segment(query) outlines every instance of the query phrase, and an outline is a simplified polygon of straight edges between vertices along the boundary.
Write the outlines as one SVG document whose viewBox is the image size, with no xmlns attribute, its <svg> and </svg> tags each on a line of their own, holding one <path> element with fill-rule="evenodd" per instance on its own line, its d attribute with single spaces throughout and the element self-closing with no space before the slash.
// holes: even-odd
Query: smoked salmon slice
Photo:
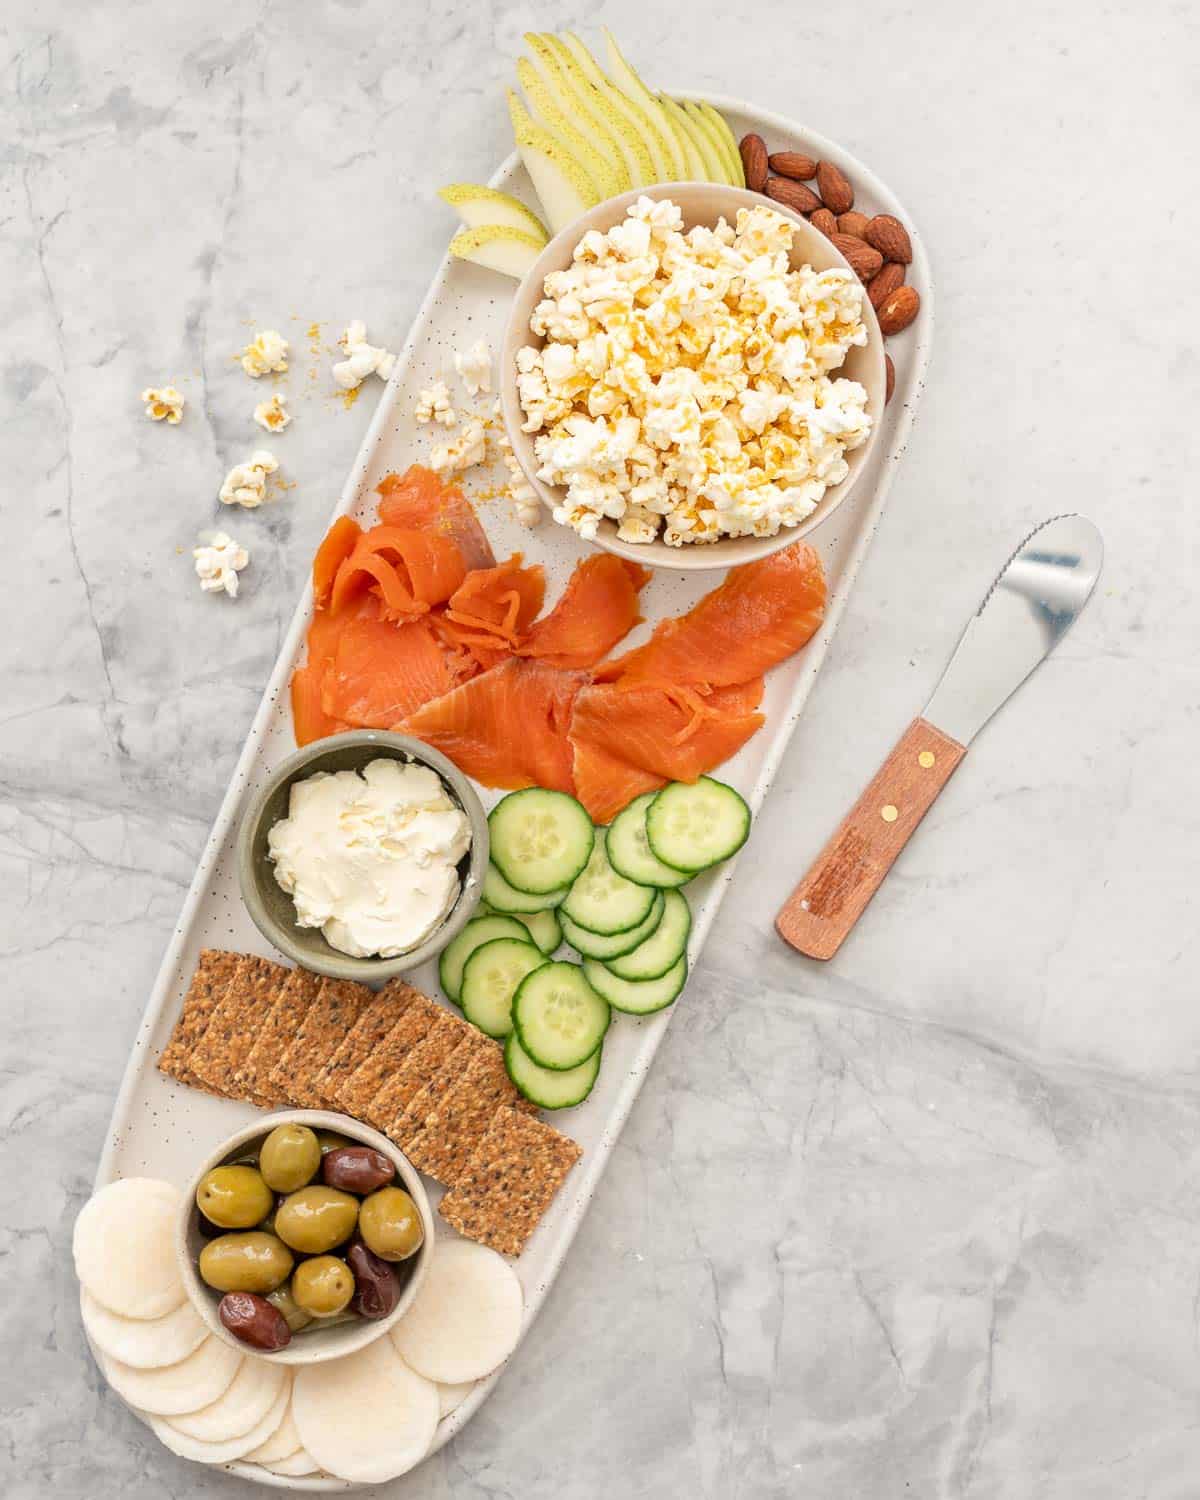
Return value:
<svg viewBox="0 0 1200 1500">
<path fill-rule="evenodd" d="M 458 545 L 446 536 L 401 527 L 380 525 L 360 535 L 351 552 L 339 565 L 329 598 L 330 613 L 338 614 L 354 596 L 369 588 L 379 595 L 385 606 L 385 617 L 400 620 L 412 618 L 449 599 L 466 577 L 467 569 Z"/>
<path fill-rule="evenodd" d="M 517 655 L 537 659 L 556 667 L 571 669 L 591 668 L 609 653 L 640 620 L 637 595 L 650 579 L 650 571 L 610 554 L 599 552 L 583 560 L 575 568 L 563 594 L 550 613 L 534 623 L 524 644 L 517 648 Z"/>
<path fill-rule="evenodd" d="M 428 623 L 419 619 L 398 625 L 383 619 L 360 618 L 346 622 L 338 632 L 332 661 L 326 664 L 322 683 L 321 708 L 326 717 L 360 727 L 390 728 L 432 699 L 451 693 L 458 684 L 450 663 Z"/>
<path fill-rule="evenodd" d="M 341 564 L 352 552 L 363 533 L 358 523 L 348 516 L 340 516 L 334 522 L 320 545 L 314 558 L 312 579 L 315 604 L 318 609 L 327 606 L 335 577 Z"/>
<path fill-rule="evenodd" d="M 376 489 L 381 498 L 378 508 L 379 521 L 385 525 L 429 531 L 453 541 L 459 549 L 467 569 L 490 568 L 495 564 L 495 556 L 473 508 L 457 487 L 443 485 L 437 474 L 422 465 L 412 465 L 403 475 L 391 474 L 385 477 Z"/>
<path fill-rule="evenodd" d="M 572 793 L 574 787 L 572 772 L 573 752 L 569 736 L 573 706 L 588 679 L 585 672 L 564 671 L 538 662 L 510 658 L 441 698 L 430 702 L 409 716 L 400 728 L 445 753 L 461 770 L 486 786 L 513 789 L 535 786 Z"/>
<path fill-rule="evenodd" d="M 485 667 L 490 667 L 512 654 L 522 642 L 543 605 L 545 590 L 545 570 L 539 565 L 524 568 L 522 554 L 516 552 L 505 562 L 494 567 L 471 571 L 450 598 L 439 625 L 443 639 L 465 648 Z"/>
<path fill-rule="evenodd" d="M 354 726 L 327 716 L 322 706 L 322 696 L 324 672 L 312 666 L 306 666 L 296 670 L 291 678 L 290 695 L 294 733 L 298 748 L 317 740 L 340 733 Z"/>
</svg>

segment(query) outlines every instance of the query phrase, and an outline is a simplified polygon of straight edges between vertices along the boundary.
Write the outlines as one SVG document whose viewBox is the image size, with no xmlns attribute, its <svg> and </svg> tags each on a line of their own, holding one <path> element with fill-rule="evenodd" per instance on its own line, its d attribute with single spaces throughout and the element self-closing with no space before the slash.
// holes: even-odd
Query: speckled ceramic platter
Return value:
<svg viewBox="0 0 1200 1500">
<path fill-rule="evenodd" d="M 164 1079 L 153 1065 L 169 1034 L 199 950 L 206 945 L 262 953 L 269 951 L 239 897 L 235 844 L 239 814 L 269 772 L 293 750 L 287 682 L 301 652 L 312 603 L 305 590 L 204 853 L 136 1037 L 98 1170 L 97 1187 L 122 1176 L 151 1174 L 182 1185 L 214 1144 L 254 1116 L 252 1107 L 207 1096 Z M 756 812 L 761 805 L 826 653 L 887 498 L 892 477 L 904 451 L 927 366 L 933 327 L 933 302 L 927 258 L 917 233 L 910 279 L 923 298 L 918 322 L 887 346 L 896 364 L 896 391 L 884 417 L 884 433 L 851 497 L 808 539 L 822 554 L 831 590 L 823 629 L 800 654 L 770 674 L 763 706 L 768 723 L 719 774 L 740 788 Z M 433 282 L 344 489 L 337 512 L 372 518 L 373 488 L 385 474 L 427 456 L 433 438 L 412 418 L 418 391 L 440 376 L 452 376 L 452 354 L 484 334 L 498 351 L 515 282 L 447 258 Z M 676 1006 L 641 1021 L 626 1017 L 609 1033 L 601 1078 L 587 1102 L 553 1121 L 581 1142 L 585 1153 L 516 1265 L 525 1293 L 525 1327 L 529 1327 L 554 1280 L 672 1015 L 688 1004 L 686 991 Z M 730 99 L 707 97 L 727 116 L 737 136 L 756 129 L 777 149 L 791 149 L 839 163 L 855 184 L 860 208 L 913 222 L 892 193 L 858 160 L 813 132 Z M 533 532 L 521 528 L 504 500 L 482 501 L 478 509 L 498 556 L 518 549 L 547 568 L 549 598 L 555 598 L 587 544 L 548 520 Z M 657 571 L 642 601 L 649 619 L 629 641 L 638 642 L 658 619 L 680 613 L 714 585 L 718 576 Z M 738 877 L 736 861 L 689 888 L 695 910 L 689 955 L 695 964 L 729 881 Z M 315 1492 L 349 1488 L 334 1479 L 278 1477 L 253 1464 L 234 1462 L 227 1470 L 265 1484 Z M 497 1371 L 439 1426 L 433 1452 L 469 1422 L 499 1376 Z M 491 183 L 533 201 L 524 170 L 513 154 Z M 433 964 L 410 976 L 417 985 L 438 994 Z M 469 495 L 488 490 L 487 477 L 474 469 L 465 487 Z M 441 1192 L 429 1183 L 431 1202 Z"/>
</svg>

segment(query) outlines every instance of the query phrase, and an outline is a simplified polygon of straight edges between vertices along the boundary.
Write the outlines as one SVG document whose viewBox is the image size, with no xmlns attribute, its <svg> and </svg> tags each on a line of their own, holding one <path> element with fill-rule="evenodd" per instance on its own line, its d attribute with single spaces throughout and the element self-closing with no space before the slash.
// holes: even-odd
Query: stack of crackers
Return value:
<svg viewBox="0 0 1200 1500">
<path fill-rule="evenodd" d="M 582 1150 L 577 1143 L 542 1122 L 509 1080 L 499 1044 L 398 978 L 377 993 L 360 984 L 287 968 L 260 957 L 203 949 L 171 1039 L 159 1059 L 159 1070 L 179 1081 L 223 1097 L 248 1101 L 260 1106 L 334 1109 L 366 1122 L 392 1139 L 418 1169 L 447 1187 L 439 1213 L 463 1234 L 511 1256 L 519 1253 Z"/>
</svg>

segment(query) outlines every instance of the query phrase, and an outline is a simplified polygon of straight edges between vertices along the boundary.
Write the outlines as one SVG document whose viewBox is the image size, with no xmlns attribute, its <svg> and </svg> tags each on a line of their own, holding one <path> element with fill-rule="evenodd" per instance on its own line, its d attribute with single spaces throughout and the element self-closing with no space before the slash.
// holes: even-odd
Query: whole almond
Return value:
<svg viewBox="0 0 1200 1500">
<path fill-rule="evenodd" d="M 741 141 L 739 147 L 742 160 L 747 188 L 752 191 L 761 193 L 767 180 L 768 170 L 768 155 L 766 146 L 761 136 L 750 132 Z"/>
<path fill-rule="evenodd" d="M 895 386 L 895 367 L 890 355 L 885 354 L 885 405 L 891 400 Z"/>
<path fill-rule="evenodd" d="M 889 215 L 877 215 L 867 223 L 864 238 L 879 250 L 886 260 L 908 265 L 912 259 L 912 247 L 908 232 L 900 221 Z"/>
<path fill-rule="evenodd" d="M 770 197 L 800 214 L 808 214 L 821 208 L 821 201 L 814 192 L 802 183 L 778 176 L 769 176 L 766 181 L 764 192 Z"/>
<path fill-rule="evenodd" d="M 853 210 L 838 217 L 838 227 L 840 233 L 866 240 L 865 232 L 869 221 L 868 216 Z"/>
<path fill-rule="evenodd" d="M 823 207 L 813 212 L 810 219 L 810 223 L 823 234 L 832 239 L 838 233 L 838 222 L 834 215 L 827 209 Z"/>
<path fill-rule="evenodd" d="M 896 334 L 907 328 L 915 320 L 920 308 L 920 298 L 915 289 L 907 285 L 901 285 L 892 292 L 882 301 L 877 310 L 878 319 L 881 331 L 886 335 Z"/>
<path fill-rule="evenodd" d="M 870 281 L 867 286 L 868 297 L 873 307 L 878 310 L 884 300 L 905 281 L 905 266 L 894 262 L 887 262 L 882 268 Z"/>
<path fill-rule="evenodd" d="M 830 236 L 832 242 L 845 258 L 854 272 L 862 281 L 867 282 L 879 271 L 882 265 L 882 258 L 877 250 L 855 237 L 838 232 Z"/>
<path fill-rule="evenodd" d="M 786 151 L 771 154 L 768 160 L 771 171 L 787 178 L 804 181 L 814 178 L 817 170 L 817 162 L 812 158 L 797 152 Z"/>
<path fill-rule="evenodd" d="M 833 162 L 822 161 L 817 164 L 816 177 L 818 191 L 823 202 L 836 216 L 849 212 L 854 202 L 854 192 L 849 180 L 841 170 Z"/>
</svg>

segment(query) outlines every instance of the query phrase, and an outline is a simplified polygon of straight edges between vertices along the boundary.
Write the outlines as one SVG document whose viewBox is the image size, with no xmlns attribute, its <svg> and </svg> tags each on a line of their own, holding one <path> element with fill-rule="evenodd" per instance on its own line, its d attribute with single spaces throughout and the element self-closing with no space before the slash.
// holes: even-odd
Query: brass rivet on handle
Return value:
<svg viewBox="0 0 1200 1500">
<path fill-rule="evenodd" d="M 935 766 L 936 758 L 934 753 L 928 750 L 922 750 L 918 756 L 918 764 L 923 768 L 927 769 Z"/>
<path fill-rule="evenodd" d="M 884 821 L 890 823 L 895 821 L 898 817 L 898 810 L 893 804 L 886 804 L 881 810 L 881 816 Z"/>
</svg>

